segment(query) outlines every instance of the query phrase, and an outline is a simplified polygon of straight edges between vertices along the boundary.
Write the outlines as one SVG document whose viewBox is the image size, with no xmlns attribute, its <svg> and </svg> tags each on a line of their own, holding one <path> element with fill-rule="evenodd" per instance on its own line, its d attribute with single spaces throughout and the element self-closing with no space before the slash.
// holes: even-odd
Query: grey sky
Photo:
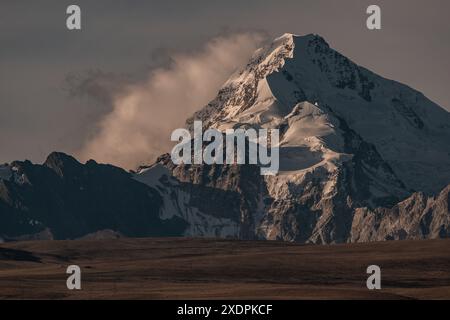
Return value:
<svg viewBox="0 0 450 320">
<path fill-rule="evenodd" d="M 99 120 L 112 109 L 108 102 L 108 90 L 120 90 L 120 84 L 142 79 L 153 66 L 164 63 L 167 52 L 196 50 L 209 39 L 219 34 L 247 31 L 262 31 L 272 38 L 287 32 L 299 34 L 316 33 L 324 37 L 331 46 L 356 62 L 383 76 L 402 82 L 415 88 L 446 109 L 450 111 L 450 45 L 449 0 L 415 1 L 410 0 L 380 1 L 352 0 L 331 1 L 317 0 L 254 0 L 236 1 L 232 0 L 126 1 L 12 1 L 0 0 L 0 163 L 18 159 L 28 159 L 39 162 L 43 161 L 49 152 L 56 150 L 72 153 L 93 133 Z M 70 4 L 79 4 L 82 10 L 82 32 L 70 32 L 65 27 L 65 9 Z M 382 9 L 382 31 L 370 31 L 365 28 L 365 10 L 369 4 L 379 4 Z M 88 92 L 74 91 L 71 79 Z"/>
</svg>

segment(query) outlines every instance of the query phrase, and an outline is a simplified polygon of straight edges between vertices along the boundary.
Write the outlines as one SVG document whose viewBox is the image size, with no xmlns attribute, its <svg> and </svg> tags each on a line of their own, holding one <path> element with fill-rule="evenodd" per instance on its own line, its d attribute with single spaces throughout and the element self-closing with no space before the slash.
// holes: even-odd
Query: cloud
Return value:
<svg viewBox="0 0 450 320">
<path fill-rule="evenodd" d="M 63 86 L 63 89 L 68 93 L 70 98 L 82 98 L 86 97 L 91 99 L 101 105 L 112 106 L 114 96 L 120 94 L 127 85 L 133 81 L 132 76 L 123 74 L 119 75 L 111 72 L 105 72 L 100 69 L 89 69 L 86 73 L 81 75 L 79 74 L 71 73 L 66 76 Z"/>
<path fill-rule="evenodd" d="M 217 37 L 211 40 L 195 53 L 172 54 L 170 66 L 153 69 L 145 80 L 137 83 L 129 84 L 117 90 L 120 94 L 112 95 L 112 111 L 103 118 L 98 124 L 97 133 L 87 141 L 77 155 L 82 160 L 94 159 L 99 162 L 114 164 L 129 169 L 133 169 L 142 164 L 148 163 L 155 160 L 157 156 L 169 151 L 171 146 L 170 135 L 175 128 L 183 127 L 186 119 L 209 102 L 217 93 L 219 89 L 231 74 L 246 63 L 254 51 L 261 43 L 263 39 L 262 35 L 258 33 L 242 33 Z"/>
</svg>

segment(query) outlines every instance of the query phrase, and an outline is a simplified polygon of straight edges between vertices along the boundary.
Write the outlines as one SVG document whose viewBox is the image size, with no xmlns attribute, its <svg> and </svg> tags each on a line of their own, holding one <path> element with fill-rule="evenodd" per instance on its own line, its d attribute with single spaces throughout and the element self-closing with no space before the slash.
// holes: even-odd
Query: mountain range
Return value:
<svg viewBox="0 0 450 320">
<path fill-rule="evenodd" d="M 441 238 L 450 236 L 450 113 L 428 99 L 421 93 L 405 85 L 382 77 L 356 64 L 330 47 L 324 39 L 317 35 L 300 36 L 285 34 L 266 47 L 257 50 L 245 67 L 231 76 L 212 101 L 187 120 L 186 127 L 192 129 L 194 120 L 201 120 L 205 128 L 215 128 L 222 131 L 233 128 L 278 129 L 280 133 L 280 169 L 278 175 L 262 176 L 258 165 L 175 165 L 168 154 L 161 155 L 155 163 L 132 172 L 91 160 L 84 164 L 64 153 L 52 153 L 42 165 L 18 161 L 0 167 L 0 237 L 6 240 L 45 238 L 68 239 L 107 234 L 133 237 L 156 236 L 190 236 L 277 240 L 317 244 L 412 239 Z"/>
</svg>

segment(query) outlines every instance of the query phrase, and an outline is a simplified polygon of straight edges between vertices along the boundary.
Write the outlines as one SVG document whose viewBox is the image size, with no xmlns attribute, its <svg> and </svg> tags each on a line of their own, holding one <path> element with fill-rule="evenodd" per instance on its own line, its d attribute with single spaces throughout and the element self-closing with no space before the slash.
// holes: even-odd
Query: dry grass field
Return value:
<svg viewBox="0 0 450 320">
<path fill-rule="evenodd" d="M 408 241 L 318 246 L 310 245 L 300 245 L 278 242 L 167 238 L 163 239 L 133 239 L 66 241 L 42 241 L 7 243 L 0 245 L 0 298 L 5 299 L 450 299 L 450 240 Z M 66 267 L 73 264 L 80 265 L 82 272 L 82 291 L 69 291 L 66 287 Z M 366 287 L 366 267 L 373 264 L 380 265 L 382 273 L 382 290 L 369 291 Z"/>
</svg>

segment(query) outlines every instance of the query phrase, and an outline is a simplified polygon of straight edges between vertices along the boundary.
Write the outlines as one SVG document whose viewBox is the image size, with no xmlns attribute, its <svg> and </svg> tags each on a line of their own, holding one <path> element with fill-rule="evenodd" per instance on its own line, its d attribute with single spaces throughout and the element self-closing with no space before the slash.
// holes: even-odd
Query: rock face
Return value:
<svg viewBox="0 0 450 320">
<path fill-rule="evenodd" d="M 136 178 L 153 186 L 159 175 L 166 182 L 163 200 L 167 209 L 166 217 L 180 216 L 190 224 L 187 235 L 212 235 L 318 243 L 382 240 L 415 237 L 420 238 L 446 236 L 448 232 L 448 206 L 429 204 L 428 212 L 410 211 L 420 205 L 420 197 L 415 194 L 408 198 L 417 189 L 424 199 L 443 190 L 450 181 L 450 114 L 418 92 L 402 84 L 385 79 L 354 63 L 329 47 L 321 37 L 314 35 L 299 37 L 286 33 L 266 48 L 258 50 L 245 68 L 231 77 L 220 90 L 216 98 L 187 121 L 187 126 L 192 129 L 193 120 L 202 120 L 205 128 L 215 128 L 223 131 L 230 128 L 274 128 L 280 130 L 280 171 L 278 175 L 261 177 L 257 166 L 195 165 L 175 166 L 167 155 L 160 158 L 157 164 L 142 171 Z M 401 219 L 393 213 L 401 210 Z M 412 203 L 400 210 L 403 203 Z"/>
<path fill-rule="evenodd" d="M 0 179 L 0 236 L 6 239 L 16 240 L 29 239 L 61 239 L 76 238 L 105 229 L 112 229 L 128 236 L 166 236 L 183 234 L 186 224 L 180 219 L 160 220 L 159 213 L 162 200 L 158 193 L 153 189 L 134 180 L 130 174 L 119 168 L 90 161 L 83 165 L 71 157 L 61 153 L 52 153 L 43 165 L 35 165 L 28 161 L 12 163 L 10 167 L 12 174 L 8 179 Z"/>
<path fill-rule="evenodd" d="M 372 210 L 368 208 L 358 208 L 355 212 L 351 231 L 350 242 L 364 242 L 373 241 L 436 238 L 445 238 L 450 237 L 450 216 L 449 212 L 450 202 L 450 184 L 436 197 L 427 197 L 421 192 L 415 193 L 410 197 L 391 208 L 378 208 Z"/>
</svg>

